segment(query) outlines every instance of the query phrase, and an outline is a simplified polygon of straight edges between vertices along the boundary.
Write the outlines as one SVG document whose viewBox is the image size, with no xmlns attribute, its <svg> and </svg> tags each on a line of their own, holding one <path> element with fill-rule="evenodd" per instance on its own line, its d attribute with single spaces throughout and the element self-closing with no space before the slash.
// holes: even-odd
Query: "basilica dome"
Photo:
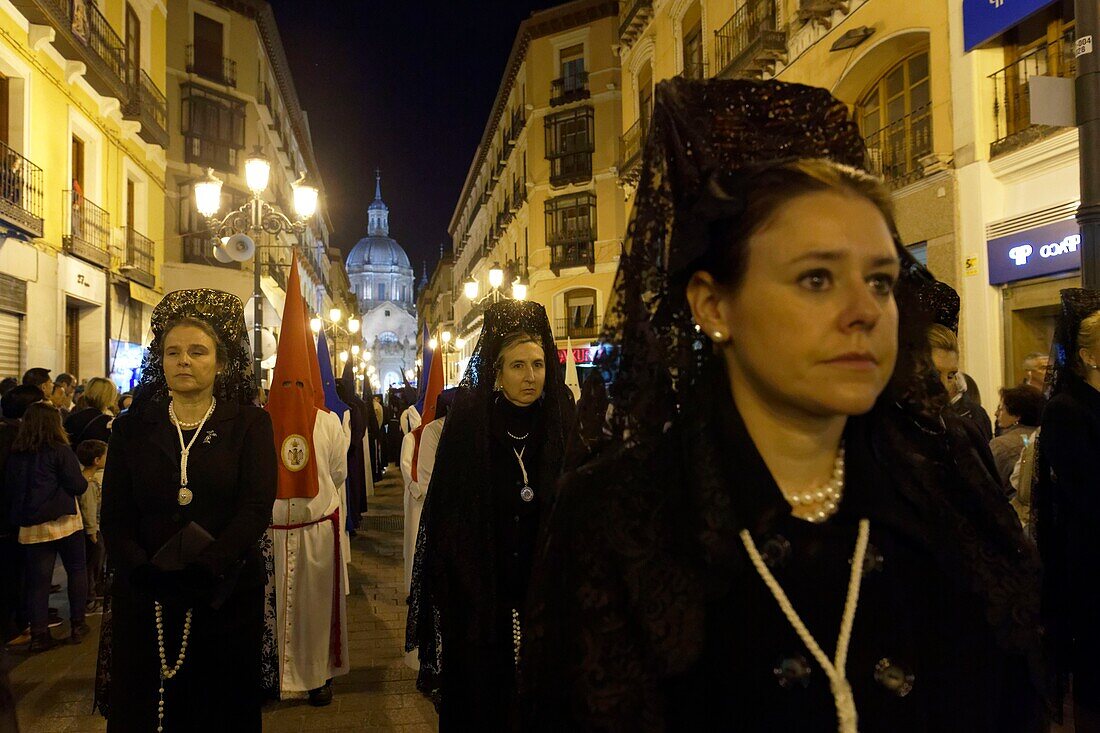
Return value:
<svg viewBox="0 0 1100 733">
<path fill-rule="evenodd" d="M 407 254 L 397 241 L 389 235 L 389 209 L 382 199 L 380 173 L 376 171 L 376 195 L 368 210 L 368 233 L 352 249 L 346 260 L 346 269 L 353 291 L 359 300 L 361 313 L 365 314 L 385 303 L 392 303 L 411 313 L 415 310 L 415 283 L 413 269 Z"/>
<path fill-rule="evenodd" d="M 397 241 L 387 236 L 378 235 L 364 237 L 354 246 L 347 259 L 346 268 L 349 273 L 359 271 L 368 266 L 397 267 L 411 269 L 411 263 L 406 253 Z"/>
</svg>

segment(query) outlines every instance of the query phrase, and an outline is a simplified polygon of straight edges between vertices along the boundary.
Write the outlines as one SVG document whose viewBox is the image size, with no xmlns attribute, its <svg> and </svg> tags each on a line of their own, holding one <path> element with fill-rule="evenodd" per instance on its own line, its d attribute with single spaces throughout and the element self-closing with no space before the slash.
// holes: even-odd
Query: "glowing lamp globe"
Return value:
<svg viewBox="0 0 1100 733">
<path fill-rule="evenodd" d="M 261 195 L 267 188 L 269 183 L 271 166 L 258 145 L 254 151 L 245 162 L 245 173 L 246 185 L 254 195 Z"/>
<path fill-rule="evenodd" d="M 216 215 L 221 205 L 221 191 L 223 182 L 214 175 L 212 169 L 208 168 L 204 177 L 194 184 L 194 193 L 196 208 L 203 217 L 210 218 Z"/>
</svg>

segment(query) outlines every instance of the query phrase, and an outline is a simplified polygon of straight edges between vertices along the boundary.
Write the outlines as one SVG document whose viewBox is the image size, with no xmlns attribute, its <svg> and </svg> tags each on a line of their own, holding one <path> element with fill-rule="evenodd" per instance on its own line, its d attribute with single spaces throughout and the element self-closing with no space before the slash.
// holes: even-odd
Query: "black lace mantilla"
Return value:
<svg viewBox="0 0 1100 733">
<path fill-rule="evenodd" d="M 153 339 L 143 358 L 141 379 L 136 391 L 135 402 L 166 400 L 168 388 L 163 369 L 162 346 L 166 326 L 172 321 L 181 317 L 193 317 L 209 323 L 226 347 L 229 358 L 215 384 L 215 395 L 218 399 L 235 401 L 241 404 L 252 404 L 257 397 L 258 385 L 253 369 L 251 349 L 244 317 L 243 303 L 236 295 L 213 289 L 192 289 L 174 291 L 166 295 L 154 309 L 151 321 Z"/>
</svg>

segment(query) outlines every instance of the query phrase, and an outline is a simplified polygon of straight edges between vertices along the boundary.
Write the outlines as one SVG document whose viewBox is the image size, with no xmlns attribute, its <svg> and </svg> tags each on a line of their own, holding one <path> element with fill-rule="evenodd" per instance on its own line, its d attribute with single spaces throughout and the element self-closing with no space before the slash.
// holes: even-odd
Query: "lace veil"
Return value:
<svg viewBox="0 0 1100 733">
<path fill-rule="evenodd" d="M 183 317 L 192 317 L 208 323 L 218 335 L 228 353 L 228 360 L 215 384 L 214 394 L 218 399 L 238 402 L 243 405 L 252 404 L 257 397 L 258 383 L 253 372 L 252 355 L 241 301 L 236 295 L 213 289 L 191 289 L 174 291 L 166 295 L 154 309 L 151 322 L 153 338 L 143 358 L 141 379 L 135 393 L 135 407 L 145 402 L 165 401 L 168 396 L 168 386 L 164 373 L 162 353 L 166 327 L 174 320 Z"/>
</svg>

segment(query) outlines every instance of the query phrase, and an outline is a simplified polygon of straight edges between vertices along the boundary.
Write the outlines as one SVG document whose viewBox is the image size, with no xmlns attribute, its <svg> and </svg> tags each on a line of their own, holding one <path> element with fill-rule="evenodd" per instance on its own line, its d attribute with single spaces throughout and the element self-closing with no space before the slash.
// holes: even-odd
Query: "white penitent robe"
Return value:
<svg viewBox="0 0 1100 733">
<path fill-rule="evenodd" d="M 404 495 L 404 539 L 405 583 L 406 593 L 410 592 L 416 541 L 421 516 L 434 465 L 436 452 L 444 422 L 444 417 L 429 423 L 422 431 L 417 462 L 417 481 L 411 481 L 411 445 L 409 450 L 410 474 Z M 402 472 L 405 473 L 405 442 L 402 446 Z"/>
<path fill-rule="evenodd" d="M 344 483 L 347 473 L 347 437 L 339 420 L 334 414 L 322 411 L 317 414 L 313 435 L 314 457 L 320 491 L 311 499 L 280 499 L 274 503 L 272 536 L 275 560 L 276 616 L 276 636 L 279 661 L 281 697 L 292 697 L 324 685 L 328 679 L 347 673 L 350 668 L 347 627 L 344 522 L 346 515 Z M 294 529 L 276 529 L 276 526 L 307 525 Z M 326 519 L 338 512 L 337 522 Z"/>
<path fill-rule="evenodd" d="M 400 428 L 405 436 L 420 426 L 422 418 L 415 405 L 410 405 L 402 414 L 400 420 Z"/>
</svg>

